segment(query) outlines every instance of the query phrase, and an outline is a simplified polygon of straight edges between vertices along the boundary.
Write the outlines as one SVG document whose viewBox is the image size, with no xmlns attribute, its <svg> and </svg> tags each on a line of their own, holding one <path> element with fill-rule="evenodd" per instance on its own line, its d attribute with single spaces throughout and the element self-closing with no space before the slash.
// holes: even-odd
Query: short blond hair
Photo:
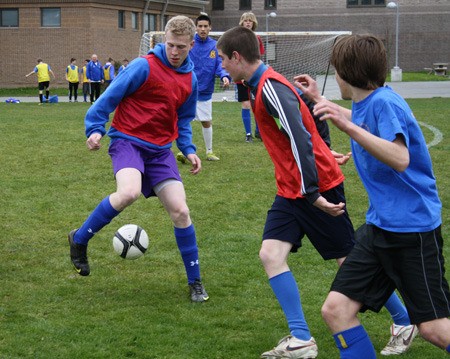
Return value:
<svg viewBox="0 0 450 359">
<path fill-rule="evenodd" d="M 190 40 L 193 40 L 196 30 L 195 24 L 191 19 L 187 17 L 182 15 L 177 15 L 179 16 L 172 17 L 167 23 L 165 27 L 165 33 L 169 32 L 169 31 L 176 35 L 189 35 Z"/>
<path fill-rule="evenodd" d="M 247 13 L 243 13 L 240 19 L 239 25 L 242 26 L 245 20 L 250 20 L 253 22 L 252 29 L 254 31 L 255 31 L 258 25 L 258 22 L 256 17 L 254 13 L 250 12 L 245 12 Z"/>
</svg>

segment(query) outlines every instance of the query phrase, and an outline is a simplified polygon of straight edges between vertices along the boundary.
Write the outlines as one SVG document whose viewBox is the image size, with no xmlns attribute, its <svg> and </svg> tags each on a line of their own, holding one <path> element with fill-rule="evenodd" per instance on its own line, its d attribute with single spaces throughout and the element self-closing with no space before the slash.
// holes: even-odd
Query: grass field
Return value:
<svg viewBox="0 0 450 359">
<path fill-rule="evenodd" d="M 2 247 L 0 251 L 0 358 L 106 358 L 193 359 L 256 359 L 288 332 L 284 317 L 272 292 L 258 258 L 260 239 L 267 211 L 275 195 L 273 167 L 261 142 L 245 143 L 239 105 L 235 103 L 214 103 L 214 145 L 221 162 L 203 162 L 203 172 L 191 177 L 188 165 L 180 165 L 193 220 L 197 231 L 203 280 L 211 298 L 207 303 L 196 305 L 189 301 L 185 275 L 168 216 L 156 199 L 140 199 L 95 236 L 88 246 L 92 273 L 86 278 L 75 274 L 71 266 L 66 236 L 70 230 L 79 226 L 102 198 L 115 190 L 115 184 L 107 151 L 107 139 L 100 151 L 93 153 L 86 150 L 83 119 L 89 105 L 68 103 L 39 106 L 35 103 L 8 104 L 0 103 L 0 216 L 0 232 Z M 320 309 L 336 270 L 334 261 L 324 262 L 306 239 L 303 248 L 289 260 L 300 288 L 305 312 L 311 331 L 319 344 L 319 358 L 338 358 L 338 351 L 320 315 Z M 443 133 L 443 141 L 430 149 L 443 205 L 443 234 L 448 243 L 450 236 L 450 167 L 450 108 L 446 99 L 408 100 L 419 121 L 432 125 Z M 152 239 L 146 256 L 135 261 L 122 260 L 112 249 L 112 238 L 116 229 L 127 222 L 144 226 Z M 365 193 L 355 173 L 353 162 L 344 167 L 349 212 L 356 227 L 363 222 L 367 203 Z M 388 342 L 390 321 L 387 311 L 383 310 L 379 314 L 366 313 L 361 316 L 378 352 Z M 427 359 L 446 358 L 444 353 L 418 337 L 403 358 Z M 333 147 L 340 152 L 349 151 L 348 139 L 332 128 Z M 199 123 L 193 123 L 195 142 L 203 159 L 204 147 Z M 432 140 L 432 131 L 423 128 L 428 142 Z M 447 242 L 444 249 L 447 262 L 450 257 L 450 248 Z"/>
</svg>

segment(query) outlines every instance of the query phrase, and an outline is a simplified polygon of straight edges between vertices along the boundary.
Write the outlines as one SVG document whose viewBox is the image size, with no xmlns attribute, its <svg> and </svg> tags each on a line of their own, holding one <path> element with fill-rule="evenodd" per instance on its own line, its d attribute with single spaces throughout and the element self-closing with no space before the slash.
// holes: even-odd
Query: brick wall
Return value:
<svg viewBox="0 0 450 359">
<path fill-rule="evenodd" d="M 263 0 L 253 0 L 253 10 L 259 21 L 258 31 L 266 31 L 266 14 L 272 11 L 277 13 L 277 18 L 269 18 L 269 31 L 351 31 L 355 33 L 373 33 L 383 38 L 389 53 L 389 66 L 393 67 L 395 60 L 395 32 L 396 10 L 383 7 L 370 7 L 346 8 L 346 0 L 318 0 L 314 1 L 298 0 L 277 0 L 277 10 L 265 10 Z M 450 62 L 450 1 L 440 0 L 399 0 L 399 66 L 405 71 L 417 71 L 431 66 L 433 62 Z M 239 0 L 226 0 L 224 11 L 210 11 L 213 21 L 213 27 L 215 31 L 223 31 L 238 24 L 240 16 L 244 11 L 239 9 Z"/>
<path fill-rule="evenodd" d="M 56 76 L 56 80 L 51 79 L 51 86 L 66 86 L 65 71 L 72 57 L 76 58 L 78 67 L 84 66 L 84 59 L 89 59 L 93 53 L 98 55 L 100 62 L 104 64 L 109 57 L 121 62 L 125 58 L 131 60 L 138 56 L 141 36 L 143 1 L 78 1 L 35 1 L 33 5 L 28 1 L 8 1 L 0 0 L 0 8 L 19 8 L 19 28 L 0 28 L 0 51 L 2 55 L 0 59 L 0 87 L 28 87 L 37 85 L 37 76 L 31 76 L 26 79 L 25 75 L 33 70 L 37 63 L 38 58 L 49 64 Z M 40 7 L 61 7 L 61 28 L 41 28 Z M 179 14 L 178 10 L 194 19 L 199 13 L 199 8 L 169 7 L 166 13 L 169 17 Z M 139 13 L 139 29 L 134 31 L 131 27 L 131 11 Z M 118 10 L 125 10 L 125 29 L 118 29 Z M 153 3 L 149 10 L 153 13 L 160 14 L 162 5 L 158 8 L 157 4 Z M 160 15 L 156 21 L 160 27 Z"/>
</svg>

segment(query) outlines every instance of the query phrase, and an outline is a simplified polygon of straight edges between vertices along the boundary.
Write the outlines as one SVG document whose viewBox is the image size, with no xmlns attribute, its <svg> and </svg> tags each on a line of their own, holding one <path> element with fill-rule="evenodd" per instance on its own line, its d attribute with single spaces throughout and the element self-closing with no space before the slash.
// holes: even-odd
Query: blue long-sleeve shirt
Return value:
<svg viewBox="0 0 450 359">
<path fill-rule="evenodd" d="M 214 91 L 215 80 L 216 76 L 221 79 L 224 77 L 230 78 L 228 73 L 222 68 L 222 62 L 216 47 L 216 40 L 207 37 L 204 41 L 197 33 L 194 38 L 195 42 L 193 47 L 190 52 L 189 55 L 194 64 L 194 71 L 198 80 L 198 100 L 202 101 L 206 101 L 212 98 L 212 95 Z"/>
</svg>

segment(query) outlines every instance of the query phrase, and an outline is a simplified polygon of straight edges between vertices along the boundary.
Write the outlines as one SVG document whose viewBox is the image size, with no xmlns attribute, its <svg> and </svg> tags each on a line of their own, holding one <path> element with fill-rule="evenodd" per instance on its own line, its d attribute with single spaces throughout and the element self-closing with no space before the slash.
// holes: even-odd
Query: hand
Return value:
<svg viewBox="0 0 450 359">
<path fill-rule="evenodd" d="M 89 150 L 94 151 L 99 150 L 101 146 L 100 141 L 102 139 L 102 135 L 99 133 L 94 133 L 90 135 L 91 136 L 87 139 L 86 143 Z"/>
<path fill-rule="evenodd" d="M 344 213 L 344 211 L 345 203 L 342 203 L 336 204 L 328 202 L 324 197 L 321 196 L 312 204 L 316 207 L 327 213 L 332 216 L 338 216 Z"/>
<path fill-rule="evenodd" d="M 345 165 L 348 161 L 350 158 L 352 154 L 353 153 L 349 152 L 346 154 L 345 155 L 337 152 L 333 150 L 331 150 L 332 153 L 334 157 L 339 165 Z"/>
<path fill-rule="evenodd" d="M 190 154 L 185 157 L 191 162 L 192 166 L 192 167 L 190 170 L 191 174 L 195 175 L 199 173 L 201 170 L 201 161 L 199 157 L 195 154 Z"/>
<path fill-rule="evenodd" d="M 308 99 L 316 103 L 322 98 L 318 89 L 317 83 L 313 78 L 308 75 L 304 74 L 302 74 L 294 77 L 294 85 L 300 89 Z"/>
<path fill-rule="evenodd" d="M 313 111 L 314 116 L 318 116 L 321 121 L 326 120 L 331 120 L 334 125 L 343 132 L 347 132 L 348 129 L 351 124 L 351 110 L 347 109 L 336 104 L 328 100 L 321 98 L 322 99 L 315 104 Z"/>
<path fill-rule="evenodd" d="M 230 82 L 228 78 L 227 77 L 223 77 L 222 81 L 223 83 L 223 88 L 228 88 L 230 84 Z"/>
</svg>

